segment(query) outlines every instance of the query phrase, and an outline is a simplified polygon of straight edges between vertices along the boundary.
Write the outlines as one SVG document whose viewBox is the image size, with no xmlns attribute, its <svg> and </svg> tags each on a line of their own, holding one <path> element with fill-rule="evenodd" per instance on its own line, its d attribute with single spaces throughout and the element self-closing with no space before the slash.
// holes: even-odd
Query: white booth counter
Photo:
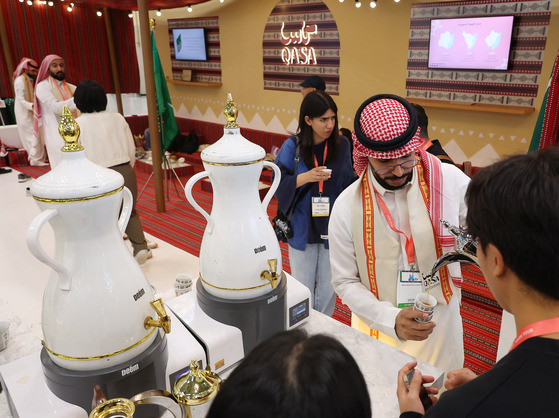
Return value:
<svg viewBox="0 0 559 418">
<path fill-rule="evenodd" d="M 318 312 L 313 310 L 309 321 L 301 326 L 308 334 L 326 334 L 337 338 L 352 354 L 365 377 L 371 400 L 373 417 L 397 417 L 399 413 L 396 394 L 397 373 L 402 366 L 414 358 Z M 36 352 L 0 367 L 4 390 L 0 396 L 0 411 L 7 413 L 2 417 L 26 418 L 31 417 L 86 418 L 87 414 L 83 409 L 70 405 L 59 399 L 47 389 L 42 373 L 39 358 L 40 345 Z M 443 381 L 443 372 L 433 366 L 420 362 L 418 367 L 424 375 L 433 375 L 436 379 L 435 386 L 440 387 Z M 210 403 L 191 408 L 193 418 L 200 418 L 206 416 Z M 13 414 L 7 404 L 6 385 L 11 398 L 12 408 L 18 408 Z M 226 379 L 232 368 L 221 375 Z"/>
</svg>

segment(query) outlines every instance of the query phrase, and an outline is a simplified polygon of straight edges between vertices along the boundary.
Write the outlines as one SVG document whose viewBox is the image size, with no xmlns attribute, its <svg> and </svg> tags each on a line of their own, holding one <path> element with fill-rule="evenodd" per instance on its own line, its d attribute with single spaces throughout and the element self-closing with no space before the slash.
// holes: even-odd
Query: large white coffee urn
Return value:
<svg viewBox="0 0 559 418">
<path fill-rule="evenodd" d="M 196 286 L 198 303 L 204 312 L 217 321 L 239 328 L 242 332 L 245 354 L 261 341 L 285 329 L 286 301 L 286 279 L 282 269 L 281 250 L 267 214 L 267 207 L 279 183 L 281 174 L 277 165 L 263 160 L 266 154 L 263 148 L 249 141 L 240 134 L 240 129 L 236 122 L 237 111 L 229 93 L 224 112 L 227 119 L 223 136 L 215 143 L 202 151 L 201 157 L 205 170 L 193 176 L 185 185 L 186 198 L 207 220 L 200 251 L 200 276 Z M 192 190 L 197 181 L 207 177 L 211 182 L 213 194 L 211 215 L 200 207 L 192 195 Z M 275 174 L 273 183 L 262 202 L 259 193 L 259 179 L 264 166 L 272 168 Z"/>
<path fill-rule="evenodd" d="M 28 247 L 34 256 L 52 268 L 44 293 L 42 312 L 42 324 L 44 337 L 41 361 L 48 388 L 60 398 L 90 410 L 94 386 L 99 384 L 107 396 L 132 396 L 142 391 L 165 386 L 165 366 L 167 362 L 167 343 L 163 329 L 169 333 L 170 323 L 161 301 L 155 301 L 151 286 L 122 238 L 132 207 L 132 194 L 124 186 L 124 178 L 115 171 L 96 165 L 86 158 L 82 146 L 77 142 L 79 128 L 71 116 L 69 109 L 65 108 L 59 130 L 65 141 L 62 162 L 48 173 L 37 179 L 31 186 L 31 194 L 42 211 L 31 223 L 27 236 Z M 40 232 L 48 221 L 54 232 L 55 242 L 54 256 L 47 255 L 40 243 Z"/>
</svg>

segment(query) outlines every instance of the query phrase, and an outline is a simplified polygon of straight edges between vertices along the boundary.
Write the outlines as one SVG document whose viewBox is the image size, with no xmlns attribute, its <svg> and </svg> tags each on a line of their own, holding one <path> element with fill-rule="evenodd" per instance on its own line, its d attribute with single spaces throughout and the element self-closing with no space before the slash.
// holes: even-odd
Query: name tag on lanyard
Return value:
<svg viewBox="0 0 559 418">
<path fill-rule="evenodd" d="M 330 206 L 330 197 L 325 197 L 319 196 L 321 197 L 312 197 L 312 217 L 325 217 L 329 216 Z"/>
<path fill-rule="evenodd" d="M 414 305 L 414 301 L 417 294 L 422 292 L 422 279 L 419 271 L 405 270 L 401 270 L 398 274 L 397 299 L 397 307 L 402 308 Z"/>
</svg>

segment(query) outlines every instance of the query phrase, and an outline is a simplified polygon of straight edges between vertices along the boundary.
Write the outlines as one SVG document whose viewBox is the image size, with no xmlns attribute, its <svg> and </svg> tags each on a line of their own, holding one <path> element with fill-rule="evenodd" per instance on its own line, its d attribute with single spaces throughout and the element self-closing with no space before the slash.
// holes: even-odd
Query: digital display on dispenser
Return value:
<svg viewBox="0 0 559 418">
<path fill-rule="evenodd" d="M 289 308 L 289 325 L 290 327 L 296 324 L 309 316 L 309 299 L 305 299 L 305 300 Z"/>
</svg>

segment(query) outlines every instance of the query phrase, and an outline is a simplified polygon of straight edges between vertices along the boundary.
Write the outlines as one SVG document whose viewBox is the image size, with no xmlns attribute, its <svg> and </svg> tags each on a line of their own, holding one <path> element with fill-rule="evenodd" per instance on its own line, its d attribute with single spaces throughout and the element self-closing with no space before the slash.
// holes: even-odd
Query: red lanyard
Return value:
<svg viewBox="0 0 559 418">
<path fill-rule="evenodd" d="M 544 320 L 529 324 L 522 329 L 518 334 L 514 341 L 510 350 L 511 351 L 523 342 L 530 338 L 559 332 L 559 318 L 553 318 Z"/>
<path fill-rule="evenodd" d="M 326 161 L 327 151 L 327 141 L 325 144 L 323 159 L 323 163 L 324 165 Z M 318 184 L 319 192 L 321 195 L 323 191 L 323 185 L 324 181 L 319 181 L 319 186 Z M 314 159 L 315 167 L 318 167 L 319 166 L 317 160 L 316 156 L 317 155 L 313 154 Z"/>
<path fill-rule="evenodd" d="M 395 227 L 393 219 L 385 203 L 376 189 L 375 194 L 380 207 L 390 228 L 396 233 L 401 234 L 406 238 L 405 249 L 409 265 L 411 266 L 415 264 L 415 255 L 413 239 L 414 238 L 410 235 L 409 239 L 405 234 L 405 233 L 399 230 Z"/>
<path fill-rule="evenodd" d="M 67 100 L 66 94 L 64 93 L 63 93 L 58 84 L 55 80 L 54 82 L 55 86 L 56 86 L 60 93 L 63 100 Z M 64 90 L 67 94 L 67 87 L 65 81 L 61 82 L 63 83 Z"/>
<path fill-rule="evenodd" d="M 422 149 L 426 151 L 427 149 L 433 145 L 431 140 L 430 139 L 424 143 L 421 147 Z"/>
</svg>

